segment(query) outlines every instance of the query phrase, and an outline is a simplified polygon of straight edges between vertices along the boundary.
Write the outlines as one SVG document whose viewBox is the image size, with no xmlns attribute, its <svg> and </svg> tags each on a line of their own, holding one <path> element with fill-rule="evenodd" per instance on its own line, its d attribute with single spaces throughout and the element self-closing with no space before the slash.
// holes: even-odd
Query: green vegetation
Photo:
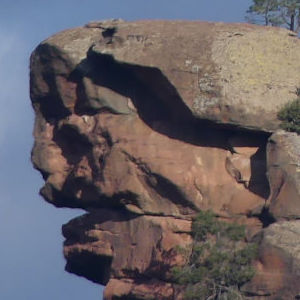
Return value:
<svg viewBox="0 0 300 300">
<path fill-rule="evenodd" d="M 247 18 L 251 23 L 262 24 L 268 26 L 268 25 L 284 27 L 296 32 L 299 32 L 300 22 L 300 0 L 252 0 L 252 4 L 249 8 L 247 12 Z"/>
<path fill-rule="evenodd" d="M 256 244 L 245 244 L 245 230 L 244 226 L 219 221 L 212 212 L 206 211 L 199 214 L 194 220 L 192 224 L 192 232 L 193 242 L 191 250 L 185 266 L 173 268 L 173 277 L 176 282 L 186 287 L 185 296 L 185 300 L 209 299 L 213 300 L 230 299 L 244 299 L 239 289 L 240 287 L 254 276 L 254 270 L 251 265 L 252 260 L 256 257 L 257 249 Z"/>
<path fill-rule="evenodd" d="M 300 99 L 298 96 L 298 98 L 291 102 L 285 105 L 278 113 L 278 118 L 282 121 L 281 126 L 281 128 L 288 131 L 300 133 Z"/>
</svg>

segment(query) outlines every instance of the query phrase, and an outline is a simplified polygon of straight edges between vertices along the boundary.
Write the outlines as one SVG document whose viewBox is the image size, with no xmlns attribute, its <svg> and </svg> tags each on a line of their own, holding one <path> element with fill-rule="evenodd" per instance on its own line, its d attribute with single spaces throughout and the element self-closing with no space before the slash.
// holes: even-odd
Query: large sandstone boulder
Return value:
<svg viewBox="0 0 300 300">
<path fill-rule="evenodd" d="M 252 296 L 267 297 L 268 293 L 275 297 L 285 295 L 287 290 L 296 291 L 285 284 L 269 286 L 265 274 L 272 272 L 268 253 L 278 252 L 275 244 L 268 241 L 269 224 L 279 219 L 297 217 L 299 199 L 297 170 L 294 166 L 298 158 L 298 136 L 276 133 L 268 141 L 269 133 L 278 128 L 277 111 L 286 102 L 293 99 L 300 82 L 298 56 L 299 40 L 288 31 L 276 28 L 266 28 L 243 24 L 225 24 L 194 22 L 124 22 L 116 20 L 90 23 L 84 27 L 64 31 L 41 43 L 31 56 L 31 98 L 36 117 L 34 131 L 35 142 L 32 154 L 32 162 L 46 181 L 41 193 L 47 201 L 58 207 L 75 207 L 84 209 L 89 213 L 71 221 L 62 228 L 65 237 L 64 254 L 67 260 L 67 270 L 106 286 L 105 299 L 155 299 L 159 300 L 182 299 L 182 288 L 173 283 L 170 273 L 173 266 L 184 264 L 187 258 L 177 248 L 191 245 L 190 229 L 193 216 L 199 211 L 211 209 L 222 219 L 246 224 L 248 240 L 259 239 L 261 249 L 257 264 L 257 275 L 246 289 Z M 288 252 L 278 265 L 279 273 L 286 274 L 290 269 L 289 258 L 295 254 Z M 289 282 L 298 281 L 298 264 Z M 266 294 L 261 294 L 259 283 L 267 285 Z M 289 247 L 294 242 L 288 239 L 284 243 Z M 280 231 L 289 230 L 282 226 Z"/>
<path fill-rule="evenodd" d="M 257 130 L 272 131 L 278 127 L 277 112 L 282 105 L 295 98 L 297 88 L 300 86 L 299 74 L 300 68 L 300 40 L 288 30 L 276 28 L 265 28 L 244 24 L 223 24 L 219 23 L 150 21 L 134 22 L 110 21 L 112 22 L 95 22 L 83 27 L 62 32 L 48 39 L 38 47 L 39 52 L 51 58 L 50 66 L 42 56 L 32 62 L 40 69 L 40 76 L 35 72 L 32 88 L 41 97 L 50 97 L 47 86 L 55 86 L 58 91 L 62 91 L 59 101 L 54 105 L 52 100 L 45 100 L 44 107 L 55 116 L 55 107 L 63 106 L 60 113 L 66 114 L 76 108 L 76 87 L 79 83 L 78 75 L 82 86 L 81 98 L 89 99 L 82 103 L 77 103 L 78 108 L 81 104 L 87 111 L 105 108 L 124 113 L 128 112 L 125 98 L 122 105 L 118 102 L 116 93 L 129 98 L 136 103 L 146 96 L 153 99 L 147 106 L 137 107 L 141 112 L 152 105 L 159 111 L 162 104 L 174 118 L 179 107 L 181 111 L 180 118 L 193 116 L 198 119 L 203 119 L 222 124 Z M 42 78 L 46 65 L 57 73 L 53 78 Z M 74 70 L 71 83 L 65 79 L 70 70 Z M 92 82 L 97 82 L 100 87 L 93 87 Z M 99 66 L 105 67 L 99 72 Z"/>
</svg>

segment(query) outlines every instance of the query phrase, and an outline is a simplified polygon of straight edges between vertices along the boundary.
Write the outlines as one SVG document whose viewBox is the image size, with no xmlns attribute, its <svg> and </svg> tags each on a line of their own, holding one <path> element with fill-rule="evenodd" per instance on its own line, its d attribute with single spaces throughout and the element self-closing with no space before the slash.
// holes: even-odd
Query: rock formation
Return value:
<svg viewBox="0 0 300 300">
<path fill-rule="evenodd" d="M 84 208 L 88 213 L 63 225 L 64 249 L 67 270 L 106 286 L 104 296 L 106 300 L 128 299 L 149 300 L 182 299 L 182 289 L 172 281 L 171 268 L 184 264 L 185 258 L 177 249 L 191 244 L 190 226 L 192 218 L 198 211 L 211 209 L 222 219 L 247 225 L 247 240 L 257 240 L 260 245 L 255 277 L 242 288 L 251 299 L 294 299 L 300 292 L 298 285 L 300 270 L 300 233 L 299 152 L 299 137 L 295 134 L 279 131 L 277 112 L 283 104 L 294 99 L 300 83 L 300 40 L 287 30 L 249 25 L 175 21 L 154 21 L 124 22 L 119 20 L 90 23 L 83 27 L 64 31 L 53 36 L 40 44 L 32 54 L 30 77 L 32 102 L 36 117 L 34 131 L 35 142 L 32 153 L 33 164 L 41 173 L 46 183 L 40 192 L 47 201 L 58 207 Z"/>
</svg>

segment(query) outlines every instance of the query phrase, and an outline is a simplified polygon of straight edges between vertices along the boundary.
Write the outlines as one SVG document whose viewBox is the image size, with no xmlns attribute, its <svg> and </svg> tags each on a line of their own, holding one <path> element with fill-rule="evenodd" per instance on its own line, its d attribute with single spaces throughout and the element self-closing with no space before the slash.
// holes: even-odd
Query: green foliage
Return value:
<svg viewBox="0 0 300 300">
<path fill-rule="evenodd" d="M 282 121 L 281 126 L 283 129 L 288 131 L 300 133 L 300 98 L 298 98 L 293 101 L 285 105 L 278 113 L 278 118 Z"/>
<path fill-rule="evenodd" d="M 247 12 L 247 18 L 250 22 L 260 24 L 276 26 L 282 26 L 286 27 L 291 30 L 298 32 L 299 28 L 299 20 L 300 0 L 253 0 L 252 4 L 249 8 Z"/>
<path fill-rule="evenodd" d="M 192 231 L 193 243 L 190 255 L 186 266 L 173 268 L 173 278 L 177 283 L 185 286 L 185 299 L 188 300 L 207 299 L 207 298 L 220 300 L 223 299 L 244 299 L 241 293 L 238 288 L 251 279 L 254 274 L 254 270 L 251 265 L 252 261 L 257 256 L 257 248 L 255 244 L 245 244 L 245 230 L 244 226 L 219 221 L 211 211 L 199 213 L 192 223 Z"/>
<path fill-rule="evenodd" d="M 230 239 L 236 241 L 244 239 L 245 235 L 245 227 L 237 224 L 232 224 L 223 222 L 219 222 L 216 218 L 214 213 L 210 211 L 202 211 L 197 215 L 192 224 L 192 235 L 195 241 L 201 241 L 206 240 L 208 234 L 214 235 L 218 233 L 225 235 Z"/>
<path fill-rule="evenodd" d="M 216 222 L 214 213 L 210 211 L 205 212 L 201 211 L 197 216 L 192 224 L 192 235 L 194 239 L 195 240 L 199 241 L 207 239 L 206 238 L 207 234 L 216 234 L 217 231 L 219 231 L 219 224 L 220 223 Z"/>
<path fill-rule="evenodd" d="M 277 19 L 276 15 L 279 8 L 279 1 L 277 0 L 253 0 L 253 3 L 249 8 L 247 12 L 247 19 L 252 23 L 262 24 L 267 26 L 271 24 L 277 23 Z"/>
</svg>

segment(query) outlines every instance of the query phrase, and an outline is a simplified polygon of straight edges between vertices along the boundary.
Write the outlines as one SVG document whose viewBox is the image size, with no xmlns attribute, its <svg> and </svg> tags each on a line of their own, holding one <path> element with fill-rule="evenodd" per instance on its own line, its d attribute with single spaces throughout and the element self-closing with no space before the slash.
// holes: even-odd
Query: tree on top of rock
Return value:
<svg viewBox="0 0 300 300">
<path fill-rule="evenodd" d="M 253 3 L 249 8 L 247 12 L 247 19 L 250 23 L 261 24 L 266 26 L 271 25 L 275 22 L 276 14 L 278 10 L 279 5 L 278 4 L 278 0 L 253 0 Z"/>
<path fill-rule="evenodd" d="M 253 0 L 253 4 L 249 8 L 247 12 L 247 20 L 252 23 L 259 24 L 275 26 L 286 27 L 292 31 L 299 32 L 300 26 L 300 0 Z"/>
</svg>

